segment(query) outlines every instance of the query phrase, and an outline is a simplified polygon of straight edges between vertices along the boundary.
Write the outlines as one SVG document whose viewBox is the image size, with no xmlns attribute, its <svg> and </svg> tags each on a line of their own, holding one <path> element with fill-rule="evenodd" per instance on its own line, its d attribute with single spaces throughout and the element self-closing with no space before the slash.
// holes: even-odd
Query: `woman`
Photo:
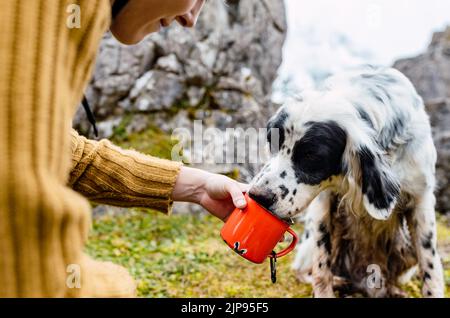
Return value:
<svg viewBox="0 0 450 318">
<path fill-rule="evenodd" d="M 3 66 L 0 74 L 0 296 L 7 297 L 90 297 L 135 296 L 135 284 L 126 270 L 114 264 L 94 261 L 82 253 L 90 225 L 91 210 L 88 199 L 100 203 L 126 207 L 148 207 L 169 214 L 173 200 L 198 203 L 214 215 L 224 220 L 235 207 L 243 208 L 246 204 L 243 194 L 247 186 L 225 177 L 182 166 L 178 163 L 155 158 L 114 146 L 108 140 L 92 141 L 80 136 L 71 127 L 71 120 L 90 78 L 97 50 L 103 34 L 109 27 L 118 40 L 126 44 L 138 43 L 147 35 L 175 22 L 187 27 L 193 27 L 206 0 L 52 0 L 2 0 L 0 14 L 0 58 Z M 69 5 L 79 4 L 81 16 L 81 28 L 70 28 L 67 23 Z"/>
</svg>

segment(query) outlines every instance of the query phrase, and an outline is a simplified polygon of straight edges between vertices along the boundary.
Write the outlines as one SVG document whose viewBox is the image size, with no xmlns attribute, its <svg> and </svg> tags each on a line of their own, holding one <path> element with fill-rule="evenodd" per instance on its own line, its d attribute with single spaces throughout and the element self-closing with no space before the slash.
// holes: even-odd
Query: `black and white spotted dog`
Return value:
<svg viewBox="0 0 450 318">
<path fill-rule="evenodd" d="M 269 122 L 268 128 L 278 133 L 279 150 L 251 183 L 250 196 L 282 219 L 303 215 L 307 223 L 294 265 L 300 279 L 312 283 L 315 297 L 335 297 L 334 288 L 345 293 L 359 292 L 371 297 L 403 296 L 398 286 L 418 265 L 423 281 L 422 294 L 427 297 L 444 297 L 443 269 L 436 248 L 435 195 L 434 197 L 436 151 L 433 143 L 428 116 L 425 112 L 423 102 L 408 79 L 395 69 L 367 67 L 329 78 L 320 90 L 304 92 L 302 98 L 285 104 Z"/>
</svg>

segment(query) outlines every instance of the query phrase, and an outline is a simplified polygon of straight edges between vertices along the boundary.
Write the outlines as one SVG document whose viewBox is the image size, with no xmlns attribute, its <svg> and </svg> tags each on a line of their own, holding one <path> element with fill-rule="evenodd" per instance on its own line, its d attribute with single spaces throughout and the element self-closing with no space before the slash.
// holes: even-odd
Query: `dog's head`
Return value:
<svg viewBox="0 0 450 318">
<path fill-rule="evenodd" d="M 367 119 L 353 107 L 340 107 L 325 110 L 321 105 L 308 105 L 301 101 L 283 106 L 268 122 L 268 140 L 274 152 L 270 160 L 252 182 L 249 193 L 251 197 L 273 213 L 282 218 L 287 219 L 301 213 L 319 193 L 328 188 L 332 188 L 351 200 L 352 210 L 361 210 L 362 206 L 374 218 L 382 220 L 387 219 L 394 208 L 399 192 L 399 186 L 387 162 L 377 144 Z"/>
</svg>

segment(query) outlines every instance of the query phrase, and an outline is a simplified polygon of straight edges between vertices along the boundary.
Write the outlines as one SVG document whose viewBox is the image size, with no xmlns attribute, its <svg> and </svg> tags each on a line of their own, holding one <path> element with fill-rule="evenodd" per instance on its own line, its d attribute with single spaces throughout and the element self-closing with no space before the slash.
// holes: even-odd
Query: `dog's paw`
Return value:
<svg viewBox="0 0 450 318">
<path fill-rule="evenodd" d="M 318 291 L 314 290 L 314 298 L 336 298 L 336 296 L 332 288 L 328 288 L 324 290 L 320 290 Z"/>
<path fill-rule="evenodd" d="M 297 270 L 296 271 L 296 275 L 295 275 L 299 283 L 308 284 L 312 284 L 313 282 L 312 272 L 311 271 Z"/>
<path fill-rule="evenodd" d="M 395 286 L 393 286 L 389 288 L 388 293 L 388 297 L 395 298 L 408 298 L 408 294 L 400 288 Z"/>
</svg>

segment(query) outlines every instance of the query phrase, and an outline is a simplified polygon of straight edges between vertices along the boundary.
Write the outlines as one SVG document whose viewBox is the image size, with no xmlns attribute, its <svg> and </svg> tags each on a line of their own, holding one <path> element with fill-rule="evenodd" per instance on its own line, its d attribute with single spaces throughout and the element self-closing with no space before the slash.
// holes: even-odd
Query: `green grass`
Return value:
<svg viewBox="0 0 450 318">
<path fill-rule="evenodd" d="M 126 267 L 138 283 L 138 292 L 140 297 L 312 297 L 311 286 L 298 283 L 294 273 L 290 268 L 294 253 L 278 260 L 278 283 L 271 284 L 268 260 L 264 265 L 252 264 L 230 251 L 220 237 L 221 222 L 210 216 L 203 217 L 184 215 L 178 215 L 169 217 L 155 212 L 133 210 L 128 214 L 116 216 L 106 215 L 94 220 L 89 242 L 87 248 L 88 253 L 100 260 L 108 260 Z M 126 128 L 132 119 L 130 115 L 124 117 L 123 121 L 115 130 L 111 141 L 124 148 L 131 148 L 143 153 L 170 159 L 172 147 L 177 143 L 157 127 L 150 127 L 143 132 L 127 135 Z M 447 252 L 444 260 L 448 298 L 450 295 L 450 229 L 441 221 L 438 225 L 438 240 Z M 403 287 L 411 297 L 420 297 L 419 281 L 414 281 Z M 231 172 L 229 177 L 236 178 L 240 175 L 238 170 Z"/>
<path fill-rule="evenodd" d="M 134 210 L 124 215 L 117 216 L 107 215 L 95 220 L 93 226 L 87 248 L 88 253 L 98 259 L 109 260 L 126 267 L 138 283 L 138 292 L 140 297 L 312 297 L 311 287 L 298 283 L 290 266 L 294 253 L 278 260 L 278 281 L 275 285 L 270 282 L 269 264 L 254 265 L 235 254 L 222 242 L 219 234 L 222 223 L 210 216 L 200 217 L 185 215 L 176 215 L 169 217 L 155 212 Z M 421 294 L 417 281 L 404 286 L 410 296 L 416 297 Z M 448 228 L 440 224 L 439 229 L 441 240 L 445 240 L 445 244 L 449 243 Z M 446 259 L 447 297 L 450 291 L 450 261 Z"/>
<path fill-rule="evenodd" d="M 131 116 L 125 116 L 119 126 L 114 129 L 114 133 L 111 139 L 112 142 L 125 149 L 133 149 L 142 153 L 167 159 L 171 158 L 171 154 L 172 148 L 179 142 L 175 140 L 172 140 L 170 135 L 166 134 L 157 127 L 151 126 L 143 132 L 130 134 L 126 132 L 127 125 L 131 122 L 132 118 Z"/>
</svg>

